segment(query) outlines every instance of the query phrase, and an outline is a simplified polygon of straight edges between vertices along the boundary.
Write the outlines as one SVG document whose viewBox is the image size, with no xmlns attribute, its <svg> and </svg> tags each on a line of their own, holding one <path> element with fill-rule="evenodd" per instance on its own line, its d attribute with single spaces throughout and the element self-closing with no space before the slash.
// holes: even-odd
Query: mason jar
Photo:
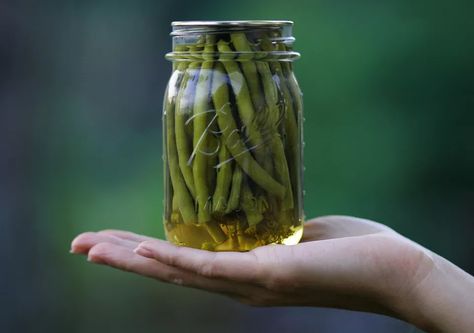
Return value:
<svg viewBox="0 0 474 333">
<path fill-rule="evenodd" d="M 302 95 L 291 65 L 300 55 L 293 50 L 292 21 L 182 21 L 172 23 L 173 51 L 165 55 L 173 64 L 173 71 L 165 94 L 163 111 L 164 155 L 164 225 L 167 239 L 174 244 L 213 251 L 247 251 L 259 246 L 270 244 L 294 245 L 301 239 L 303 231 L 302 148 Z"/>
</svg>

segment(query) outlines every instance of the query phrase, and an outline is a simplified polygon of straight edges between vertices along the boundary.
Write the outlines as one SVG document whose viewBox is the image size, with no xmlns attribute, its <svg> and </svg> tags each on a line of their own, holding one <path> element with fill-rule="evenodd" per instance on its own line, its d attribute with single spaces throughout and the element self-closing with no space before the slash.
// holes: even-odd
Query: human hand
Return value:
<svg viewBox="0 0 474 333">
<path fill-rule="evenodd" d="M 425 294 L 430 291 L 431 285 L 426 286 L 426 281 L 439 281 L 431 276 L 441 258 L 385 226 L 367 220 L 342 216 L 319 217 L 306 223 L 302 243 L 293 246 L 277 245 L 263 246 L 248 252 L 212 252 L 173 245 L 165 241 L 123 231 L 111 230 L 80 234 L 72 243 L 72 253 L 87 254 L 89 261 L 110 266 L 167 282 L 206 290 L 226 295 L 246 304 L 265 306 L 286 305 L 323 306 L 381 313 L 407 320 L 423 328 L 435 331 L 444 331 L 430 316 L 430 312 L 420 310 L 429 298 Z"/>
</svg>

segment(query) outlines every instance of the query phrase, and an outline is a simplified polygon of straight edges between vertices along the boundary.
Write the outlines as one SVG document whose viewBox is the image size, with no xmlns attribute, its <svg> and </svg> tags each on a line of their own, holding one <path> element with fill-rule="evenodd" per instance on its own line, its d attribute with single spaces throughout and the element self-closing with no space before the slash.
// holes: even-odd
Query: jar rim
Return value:
<svg viewBox="0 0 474 333">
<path fill-rule="evenodd" d="M 290 29 L 290 32 L 293 25 L 293 21 L 281 20 L 236 20 L 234 21 L 175 21 L 171 23 L 172 31 L 169 35 L 174 36 L 186 35 L 194 33 L 205 32 L 215 33 L 224 30 L 258 29 Z"/>
<path fill-rule="evenodd" d="M 172 27 L 188 27 L 193 26 L 204 27 L 208 26 L 217 27 L 233 27 L 237 26 L 242 27 L 278 27 L 292 25 L 294 24 L 293 21 L 285 20 L 230 20 L 228 21 L 173 21 L 171 24 Z"/>
</svg>

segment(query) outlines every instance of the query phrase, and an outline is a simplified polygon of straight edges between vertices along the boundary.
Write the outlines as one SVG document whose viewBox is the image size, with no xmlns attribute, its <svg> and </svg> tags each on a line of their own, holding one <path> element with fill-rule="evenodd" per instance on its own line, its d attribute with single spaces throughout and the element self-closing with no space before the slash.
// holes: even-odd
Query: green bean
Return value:
<svg viewBox="0 0 474 333">
<path fill-rule="evenodd" d="M 208 183 L 210 191 L 210 195 L 214 193 L 213 191 L 216 187 L 216 183 L 218 168 L 219 161 L 218 157 L 221 144 L 220 140 L 217 136 L 219 132 L 219 128 L 217 122 L 217 118 L 216 113 L 214 108 L 210 105 L 208 118 L 209 122 L 208 130 L 209 148 L 210 150 L 208 154 Z M 215 50 L 214 45 L 215 40 L 215 36 L 211 35 L 206 37 L 207 44 L 205 48 L 207 51 L 207 55 L 205 55 L 208 59 L 214 57 Z M 212 104 L 211 95 L 209 91 L 209 98 L 210 104 Z M 211 85 L 208 86 L 211 88 Z M 212 210 L 212 206 L 210 209 Z"/>
<path fill-rule="evenodd" d="M 255 131 L 258 128 L 263 138 L 263 142 L 269 142 L 273 134 L 268 122 L 269 111 L 265 106 L 265 102 L 261 86 L 260 78 L 258 74 L 256 62 L 255 61 L 251 61 L 255 54 L 245 34 L 245 33 L 240 32 L 231 33 L 231 41 L 236 51 L 242 52 L 240 65 L 242 69 L 250 94 L 253 105 L 253 110 L 248 112 L 254 112 L 254 124 L 256 128 Z M 273 175 L 273 168 L 272 161 L 266 157 L 269 153 L 269 150 L 267 146 L 261 148 L 261 154 L 256 154 L 256 158 L 266 171 Z"/>
<path fill-rule="evenodd" d="M 216 166 L 217 172 L 217 177 L 215 190 L 213 196 L 213 212 L 219 214 L 224 213 L 227 206 L 227 199 L 232 178 L 232 166 L 233 162 L 230 154 L 223 141 L 221 136 L 218 158 L 220 163 Z"/>
<path fill-rule="evenodd" d="M 177 96 L 175 94 L 171 94 L 172 96 L 165 95 L 165 102 L 164 113 L 166 120 L 167 151 L 166 158 L 172 185 L 176 198 L 179 202 L 179 208 L 184 224 L 191 224 L 197 221 L 193 205 L 193 201 L 180 171 L 179 166 L 174 129 L 174 123 L 175 119 L 174 115 L 175 111 L 175 100 L 173 96 Z M 170 81 L 170 87 L 175 87 L 179 86 L 180 77 L 179 70 L 174 72 Z"/>
<path fill-rule="evenodd" d="M 225 234 L 217 221 L 209 221 L 203 225 L 209 234 L 217 244 L 224 242 L 227 238 L 226 234 Z"/>
<path fill-rule="evenodd" d="M 259 78 L 255 61 L 250 61 L 253 57 L 253 52 L 251 47 L 246 37 L 245 33 L 240 32 L 231 33 L 231 41 L 236 51 L 245 53 L 240 58 L 244 60 L 240 64 L 245 77 L 247 85 L 249 89 L 252 102 L 254 106 L 255 112 L 263 112 L 264 106 L 264 101 L 262 97 Z"/>
<path fill-rule="evenodd" d="M 196 188 L 196 201 L 198 209 L 198 219 L 199 223 L 204 223 L 210 221 L 211 217 L 209 211 L 209 187 L 207 179 L 208 156 L 209 148 L 209 129 L 208 112 L 210 108 L 209 103 L 209 97 L 212 69 L 214 65 L 212 61 L 203 61 L 197 85 L 194 103 L 193 116 L 194 135 L 193 138 L 193 151 L 191 157 L 193 160 L 193 166 L 192 168 L 194 181 Z"/>
<path fill-rule="evenodd" d="M 282 72 L 278 72 L 281 84 L 281 89 L 284 97 L 286 109 L 285 116 L 285 128 L 288 141 L 286 148 L 288 157 L 291 162 L 289 166 L 290 170 L 290 174 L 292 181 L 293 186 L 293 190 L 296 191 L 297 177 L 299 170 L 297 170 L 297 165 L 299 165 L 299 160 L 300 156 L 299 149 L 300 145 L 298 132 L 298 128 L 293 110 L 293 104 L 291 96 L 286 84 L 285 79 Z"/>
<path fill-rule="evenodd" d="M 274 164 L 275 172 L 276 179 L 281 182 L 286 189 L 287 189 L 285 197 L 283 198 L 282 207 L 284 209 L 290 209 L 294 207 L 293 188 L 292 184 L 288 165 L 287 160 L 285 156 L 285 150 L 279 135 L 275 135 L 271 143 L 272 152 L 272 156 Z"/>
<path fill-rule="evenodd" d="M 286 195 L 283 201 L 282 206 L 283 209 L 288 209 L 293 208 L 294 203 L 292 185 L 289 172 L 287 160 L 285 154 L 284 147 L 279 134 L 276 130 L 277 117 L 271 121 L 275 122 L 272 127 L 275 130 L 272 132 L 271 145 L 271 149 L 275 172 L 276 179 L 282 183 L 287 189 Z M 265 97 L 266 102 L 271 114 L 278 115 L 279 111 L 278 106 L 278 94 L 276 86 L 271 76 L 271 72 L 267 62 L 258 62 L 257 66 L 262 79 Z"/>
<path fill-rule="evenodd" d="M 208 143 L 209 151 L 207 161 L 208 162 L 207 169 L 207 177 L 209 190 L 211 195 L 213 195 L 213 191 L 216 185 L 217 171 L 216 167 L 218 164 L 219 139 L 213 135 L 209 133 L 208 138 Z M 213 121 L 211 128 L 217 125 L 217 121 Z M 211 129 L 211 133 L 214 131 Z"/>
<path fill-rule="evenodd" d="M 293 101 L 287 85 L 288 84 L 283 72 L 280 62 L 272 61 L 269 64 L 273 75 L 278 78 L 278 86 L 283 96 L 284 106 L 285 110 L 284 115 L 284 126 L 288 143 L 285 145 L 286 149 L 287 159 L 290 161 L 289 166 L 291 180 L 293 191 L 297 191 L 296 185 L 298 181 L 297 176 L 298 172 L 297 167 L 299 164 L 300 155 L 299 150 L 300 145 L 299 141 L 298 128 L 293 109 Z M 261 44 L 263 49 L 268 51 L 272 51 L 273 47 L 271 43 L 268 39 L 264 39 Z"/>
<path fill-rule="evenodd" d="M 230 223 L 228 224 L 227 225 L 228 232 L 229 234 L 230 244 L 230 248 L 235 251 L 236 250 L 240 248 L 239 243 L 239 241 L 237 233 L 237 228 L 236 224 L 232 224 Z"/>
<path fill-rule="evenodd" d="M 216 154 L 210 150 L 213 138 L 211 131 L 213 123 L 210 113 L 212 114 L 211 99 L 210 95 L 211 89 L 212 69 L 214 65 L 213 61 L 205 60 L 202 64 L 196 89 L 193 112 L 193 152 L 190 159 L 194 158 L 193 165 L 193 176 L 196 187 L 196 202 L 198 209 L 198 222 L 203 223 L 205 228 L 216 243 L 222 243 L 227 237 L 217 222 L 212 220 L 210 214 L 212 202 L 211 203 L 210 187 L 214 188 L 213 179 L 214 175 L 208 171 L 214 168 L 209 166 L 216 163 L 211 156 Z M 210 36 L 205 36 L 206 43 L 204 47 L 206 53 L 212 53 L 214 49 L 214 39 Z"/>
<path fill-rule="evenodd" d="M 214 60 L 215 56 L 215 50 L 216 36 L 211 34 L 207 34 L 205 37 L 205 44 L 202 56 L 203 59 L 209 61 Z"/>
<path fill-rule="evenodd" d="M 259 74 L 261 78 L 264 95 L 266 104 L 269 109 L 267 113 L 268 116 L 266 120 L 269 124 L 270 127 L 276 130 L 281 117 L 280 111 L 278 107 L 278 89 L 274 81 L 268 62 L 261 61 L 257 61 L 256 64 Z"/>
<path fill-rule="evenodd" d="M 192 148 L 192 142 L 188 139 L 186 131 L 186 122 L 189 117 L 192 116 L 193 110 L 194 97 L 196 88 L 196 80 L 199 75 L 200 68 L 200 63 L 196 62 L 192 62 L 189 66 L 182 81 L 176 102 L 175 123 L 175 130 L 177 151 L 178 153 L 179 167 L 189 190 L 193 198 L 195 198 L 196 194 L 192 168 L 190 159 Z"/>
<path fill-rule="evenodd" d="M 186 46 L 182 45 L 176 45 L 173 50 L 173 52 L 183 52 L 187 51 L 188 48 Z M 178 65 L 182 63 L 180 62 L 173 62 L 173 66 L 172 67 L 174 72 L 180 66 Z"/>
<path fill-rule="evenodd" d="M 242 70 L 249 90 L 255 113 L 255 125 L 259 130 L 263 138 L 263 142 L 266 143 L 262 148 L 262 154 L 256 154 L 257 161 L 270 175 L 274 176 L 274 167 L 272 159 L 268 158 L 271 154 L 271 148 L 267 145 L 272 142 L 274 133 L 272 126 L 270 110 L 266 106 L 263 92 L 261 86 L 266 83 L 261 81 L 258 72 L 257 65 L 258 61 L 255 61 L 256 54 L 247 38 L 245 33 L 241 32 L 233 32 L 230 38 L 235 50 L 240 53 L 239 57 Z M 259 187 L 255 192 L 256 201 L 260 202 L 269 201 L 273 202 L 274 198 L 268 197 L 267 199 Z M 262 208 L 260 213 L 265 211 L 267 206 L 261 204 Z"/>
<path fill-rule="evenodd" d="M 172 210 L 173 211 L 179 211 L 179 203 L 177 197 L 175 193 L 173 193 L 172 198 L 171 204 Z"/>
<path fill-rule="evenodd" d="M 232 176 L 232 186 L 230 192 L 226 209 L 226 213 L 230 213 L 238 208 L 239 205 L 240 193 L 242 185 L 243 175 L 241 168 L 237 165 L 235 165 L 234 170 Z"/>
<path fill-rule="evenodd" d="M 202 61 L 202 52 L 204 48 L 205 37 L 204 36 L 200 36 L 196 41 L 196 42 L 188 46 L 189 47 L 189 51 L 190 57 L 188 57 L 197 61 Z"/>
<path fill-rule="evenodd" d="M 236 99 L 238 112 L 241 120 L 245 128 L 245 132 L 250 143 L 250 148 L 256 156 L 258 162 L 262 163 L 266 157 L 263 149 L 263 140 L 261 134 L 256 126 L 255 113 L 251 99 L 250 94 L 245 78 L 240 70 L 239 65 L 234 61 L 221 59 L 230 80 L 230 84 L 234 93 Z M 226 42 L 222 40 L 220 40 L 217 45 L 219 52 L 224 53 L 232 51 Z"/>
<path fill-rule="evenodd" d="M 227 85 L 227 78 L 225 74 L 224 69 L 221 63 L 217 63 L 214 72 L 212 87 L 212 97 L 216 111 L 219 128 L 221 129 L 225 144 L 234 158 L 245 173 L 258 185 L 268 192 L 275 195 L 280 198 L 285 197 L 286 188 L 276 181 L 256 162 L 243 142 L 231 111 L 229 99 L 229 93 Z"/>
<path fill-rule="evenodd" d="M 249 186 L 248 180 L 242 184 L 240 200 L 240 204 L 245 213 L 247 220 L 249 226 L 254 226 L 260 222 L 261 222 L 263 218 L 263 214 L 261 212 L 260 207 L 258 207 L 257 199 L 254 196 Z"/>
<path fill-rule="evenodd" d="M 302 100 L 302 93 L 293 71 L 291 63 L 287 62 L 282 62 L 282 66 L 284 75 L 288 84 L 294 105 L 295 111 L 295 116 L 297 120 L 301 117 L 301 113 L 303 109 Z M 276 48 L 280 51 L 286 51 L 290 49 L 283 44 L 278 44 Z"/>
<path fill-rule="evenodd" d="M 300 158 L 302 149 L 301 145 L 303 142 L 303 127 L 301 123 L 303 115 L 302 93 L 295 76 L 290 62 L 283 62 L 282 65 L 283 73 L 285 77 L 293 103 L 295 122 L 296 128 L 297 136 L 294 140 L 300 143 L 297 150 L 294 153 L 296 158 Z M 293 170 L 293 178 L 297 180 L 293 182 L 295 192 L 302 196 L 302 192 L 297 185 L 301 183 L 301 170 L 296 168 L 300 165 L 300 161 L 296 161 L 295 170 Z M 289 47 L 287 47 L 283 44 L 279 44 L 277 48 L 282 51 L 289 50 Z M 297 202 L 302 203 L 303 197 L 299 198 Z"/>
</svg>

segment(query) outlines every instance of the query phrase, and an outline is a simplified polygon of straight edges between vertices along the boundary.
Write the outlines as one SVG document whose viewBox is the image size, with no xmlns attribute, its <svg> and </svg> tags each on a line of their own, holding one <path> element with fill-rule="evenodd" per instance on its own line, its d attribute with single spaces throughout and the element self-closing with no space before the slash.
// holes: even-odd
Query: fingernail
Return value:
<svg viewBox="0 0 474 333">
<path fill-rule="evenodd" d="M 88 256 L 87 258 L 87 262 L 95 264 L 100 264 L 104 262 L 98 258 L 93 259 L 92 257 Z"/>
<path fill-rule="evenodd" d="M 152 258 L 153 256 L 153 252 L 149 249 L 145 247 L 141 246 L 139 246 L 133 251 L 137 254 L 145 257 Z"/>
</svg>

